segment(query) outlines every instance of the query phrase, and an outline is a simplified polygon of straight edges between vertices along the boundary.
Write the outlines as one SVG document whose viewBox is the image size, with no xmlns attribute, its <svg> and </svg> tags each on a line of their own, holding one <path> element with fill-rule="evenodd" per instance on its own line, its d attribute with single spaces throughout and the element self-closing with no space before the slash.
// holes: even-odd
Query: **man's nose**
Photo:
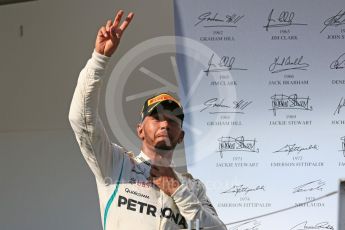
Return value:
<svg viewBox="0 0 345 230">
<path fill-rule="evenodd" d="M 169 128 L 168 124 L 169 125 L 168 121 L 166 119 L 162 119 L 161 121 L 160 119 L 160 128 L 163 128 L 168 129 Z"/>
</svg>

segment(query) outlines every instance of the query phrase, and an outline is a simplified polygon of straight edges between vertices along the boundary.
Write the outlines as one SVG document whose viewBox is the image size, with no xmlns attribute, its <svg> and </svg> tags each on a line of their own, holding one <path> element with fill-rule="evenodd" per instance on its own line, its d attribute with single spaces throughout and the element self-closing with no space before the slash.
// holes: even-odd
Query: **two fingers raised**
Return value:
<svg viewBox="0 0 345 230">
<path fill-rule="evenodd" d="M 126 19 L 122 22 L 120 26 L 119 25 L 121 21 L 121 19 L 124 13 L 123 10 L 119 10 L 116 15 L 114 21 L 108 20 L 105 26 L 102 26 L 99 32 L 99 34 L 106 38 L 110 37 L 108 36 L 113 36 L 117 35 L 117 37 L 121 36 L 121 35 L 125 30 L 126 29 L 133 18 L 134 14 L 135 13 L 131 12 L 127 15 Z"/>
</svg>

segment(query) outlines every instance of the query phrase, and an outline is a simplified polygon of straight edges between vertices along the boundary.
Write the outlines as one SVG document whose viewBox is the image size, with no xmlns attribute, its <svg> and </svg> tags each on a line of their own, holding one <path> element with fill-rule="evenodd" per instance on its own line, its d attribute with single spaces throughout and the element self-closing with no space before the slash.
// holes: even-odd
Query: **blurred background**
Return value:
<svg viewBox="0 0 345 230">
<path fill-rule="evenodd" d="M 93 230 L 102 229 L 95 180 L 82 156 L 68 121 L 68 110 L 79 73 L 91 55 L 98 28 L 109 19 L 113 19 L 116 10 L 121 9 L 135 12 L 135 17 L 131 25 L 127 30 L 116 54 L 112 59 L 108 70 L 112 70 L 117 61 L 132 47 L 145 40 L 159 36 L 174 35 L 173 14 L 173 1 L 144 0 L 135 0 L 131 1 L 121 0 L 112 1 L 106 0 L 43 0 L 20 2 L 16 0 L 0 0 L 0 103 L 1 107 L 0 118 L 0 230 L 39 229 L 59 230 L 64 229 L 74 229 Z M 137 119 L 138 114 L 133 114 L 133 119 Z M 157 68 L 165 66 L 157 63 Z M 113 135 L 112 140 L 117 141 Z"/>
</svg>

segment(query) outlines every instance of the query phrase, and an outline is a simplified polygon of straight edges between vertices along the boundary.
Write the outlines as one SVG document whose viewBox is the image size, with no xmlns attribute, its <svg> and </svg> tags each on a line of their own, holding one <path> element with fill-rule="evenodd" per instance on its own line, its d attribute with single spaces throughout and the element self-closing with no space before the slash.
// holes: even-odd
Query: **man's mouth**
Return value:
<svg viewBox="0 0 345 230">
<path fill-rule="evenodd" d="M 155 136 L 157 137 L 169 137 L 168 134 L 169 133 L 160 133 Z"/>
</svg>

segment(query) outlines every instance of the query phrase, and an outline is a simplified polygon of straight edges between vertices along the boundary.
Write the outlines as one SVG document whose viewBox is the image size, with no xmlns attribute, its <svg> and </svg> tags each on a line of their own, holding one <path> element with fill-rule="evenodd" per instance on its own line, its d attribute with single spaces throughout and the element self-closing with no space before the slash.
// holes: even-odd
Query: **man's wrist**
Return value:
<svg viewBox="0 0 345 230">
<path fill-rule="evenodd" d="M 179 184 L 179 186 L 175 188 L 174 192 L 170 195 L 173 199 L 174 195 L 175 197 L 177 193 L 179 193 L 180 190 L 183 189 L 184 185 L 183 184 Z"/>
<path fill-rule="evenodd" d="M 97 68 L 105 69 L 110 59 L 111 58 L 99 53 L 95 50 L 94 50 L 92 54 L 92 60 L 91 58 L 93 66 L 95 66 Z"/>
</svg>

